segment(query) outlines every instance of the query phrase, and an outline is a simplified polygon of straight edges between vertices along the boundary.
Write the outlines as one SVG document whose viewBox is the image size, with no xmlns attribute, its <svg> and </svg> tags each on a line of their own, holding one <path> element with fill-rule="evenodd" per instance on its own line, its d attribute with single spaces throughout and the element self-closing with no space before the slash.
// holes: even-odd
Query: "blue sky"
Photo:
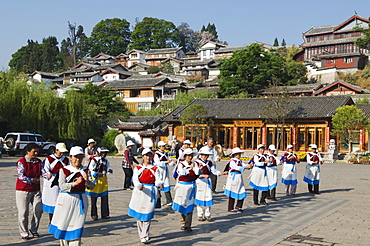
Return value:
<svg viewBox="0 0 370 246">
<path fill-rule="evenodd" d="M 126 19 L 133 27 L 136 17 L 140 20 L 146 17 L 153 17 L 171 21 L 177 26 L 184 22 L 188 23 L 193 30 L 200 30 L 203 24 L 215 23 L 220 40 L 226 41 L 232 46 L 247 45 L 255 41 L 272 44 L 276 36 L 281 43 L 283 37 L 288 45 L 303 43 L 302 34 L 313 26 L 339 24 L 354 15 L 355 11 L 361 16 L 370 18 L 370 0 L 313 0 L 309 1 L 295 0 L 267 0 L 263 1 L 247 0 L 202 0 L 188 0 L 184 1 L 172 0 L 148 0 L 134 1 L 119 0 L 99 1 L 93 0 L 87 1 L 83 0 L 75 1 L 18 0 L 12 1 L 0 0 L 0 70 L 6 70 L 12 54 L 22 46 L 26 45 L 28 38 L 41 43 L 43 38 L 50 36 L 56 36 L 59 43 L 68 36 L 67 21 L 84 27 L 86 35 L 90 36 L 91 30 L 99 21 L 109 18 L 116 18 Z"/>
</svg>

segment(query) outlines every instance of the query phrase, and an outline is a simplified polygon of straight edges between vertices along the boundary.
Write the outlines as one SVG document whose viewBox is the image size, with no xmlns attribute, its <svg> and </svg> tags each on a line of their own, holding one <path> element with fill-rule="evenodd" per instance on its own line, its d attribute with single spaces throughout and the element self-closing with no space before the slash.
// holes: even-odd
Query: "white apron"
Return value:
<svg viewBox="0 0 370 246">
<path fill-rule="evenodd" d="M 319 184 L 320 182 L 320 176 L 319 178 L 320 170 L 320 164 L 307 164 L 306 166 L 306 170 L 303 181 L 308 183 L 309 184 L 313 185 L 315 184 Z"/>
<path fill-rule="evenodd" d="M 243 178 L 241 173 L 237 172 L 229 172 L 226 183 L 224 193 L 226 196 L 239 200 L 246 198 L 246 192 L 245 190 Z"/>
<path fill-rule="evenodd" d="M 211 182 L 209 178 L 208 179 L 201 177 L 203 178 L 198 178 L 196 181 L 196 193 L 195 204 L 199 206 L 208 207 L 212 206 L 214 204 L 213 202 L 212 195 Z"/>
<path fill-rule="evenodd" d="M 295 163 L 291 162 L 284 162 L 282 172 L 282 178 L 281 182 L 285 184 L 286 185 L 296 185 L 298 184 L 297 177 L 297 173 L 295 165 L 296 165 Z"/>
<path fill-rule="evenodd" d="M 134 188 L 130 202 L 128 210 L 128 215 L 135 218 L 136 220 L 143 221 L 150 221 L 154 216 L 154 209 L 156 201 L 157 193 L 158 192 L 157 187 L 153 184 L 143 184 L 145 183 L 141 184 L 144 186 L 142 190 L 140 190 L 136 187 Z"/>
<path fill-rule="evenodd" d="M 69 192 L 62 191 L 58 196 L 53 218 L 49 227 L 48 233 L 54 234 L 55 239 L 61 239 L 69 241 L 80 238 L 82 237 L 83 229 L 85 223 L 88 206 L 88 200 L 85 192 Z"/>
<path fill-rule="evenodd" d="M 189 182 L 178 181 L 175 188 L 176 190 L 175 196 L 173 202 L 172 208 L 177 211 L 185 215 L 189 213 L 193 212 L 196 192 L 196 186 L 195 181 Z"/>
</svg>

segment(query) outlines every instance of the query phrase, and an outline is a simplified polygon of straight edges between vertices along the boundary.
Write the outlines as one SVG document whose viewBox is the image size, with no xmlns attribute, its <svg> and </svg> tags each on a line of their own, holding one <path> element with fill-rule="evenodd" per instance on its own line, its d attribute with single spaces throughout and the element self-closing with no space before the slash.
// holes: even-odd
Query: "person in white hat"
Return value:
<svg viewBox="0 0 370 246">
<path fill-rule="evenodd" d="M 104 147 L 100 147 L 97 149 L 98 153 L 98 157 L 93 158 L 90 163 L 89 168 L 89 173 L 92 178 L 92 182 L 95 182 L 95 187 L 91 190 L 86 188 L 86 194 L 91 197 L 91 217 L 94 221 L 98 220 L 97 205 L 97 201 L 100 196 L 101 200 L 101 219 L 110 219 L 109 213 L 108 190 L 108 186 L 107 173 L 113 173 L 113 169 L 111 168 L 110 163 L 106 157 L 109 150 Z"/>
<path fill-rule="evenodd" d="M 96 142 L 94 139 L 90 138 L 87 142 L 87 146 L 84 150 L 85 155 L 84 162 L 83 166 L 88 167 L 88 166 L 90 162 L 94 157 L 98 156 Z"/>
<path fill-rule="evenodd" d="M 179 150 L 179 155 L 178 162 L 180 162 L 184 160 L 184 154 L 183 154 L 186 149 L 191 148 L 189 147 L 193 144 L 192 143 L 191 141 L 187 139 L 188 140 L 183 141 L 183 145 L 182 146 Z"/>
<path fill-rule="evenodd" d="M 213 154 L 210 154 L 209 159 L 212 163 L 215 168 L 216 168 L 216 161 L 220 161 L 220 158 L 217 152 L 214 147 L 214 142 L 213 138 L 208 138 L 205 146 L 203 146 L 209 149 L 207 150 Z M 210 177 L 212 185 L 212 191 L 215 195 L 216 194 L 217 180 L 218 176 L 217 175 L 213 175 L 213 173 L 210 173 Z"/>
<path fill-rule="evenodd" d="M 275 153 L 276 149 L 275 145 L 271 144 L 268 148 L 268 153 L 266 153 L 266 155 L 269 160 L 266 167 L 269 186 L 269 187 L 267 199 L 274 200 L 272 201 L 277 201 L 276 196 L 276 189 L 278 181 L 278 171 L 277 166 L 279 162 L 279 161 Z"/>
<path fill-rule="evenodd" d="M 316 144 L 311 144 L 310 147 L 312 151 L 307 153 L 307 160 L 306 171 L 303 180 L 304 182 L 308 183 L 308 189 L 309 193 L 314 194 L 319 194 L 320 173 L 320 166 L 323 162 L 321 155 L 318 153 L 317 146 Z"/>
<path fill-rule="evenodd" d="M 212 222 L 211 213 L 211 206 L 213 205 L 213 201 L 211 185 L 211 181 L 209 176 L 211 172 L 212 173 L 217 176 L 227 174 L 227 172 L 222 172 L 218 171 L 210 160 L 208 160 L 209 156 L 213 153 L 205 146 L 199 150 L 199 158 L 193 162 L 200 168 L 200 175 L 198 179 L 196 179 L 196 189 L 195 205 L 197 205 L 197 211 L 198 221 L 203 221 L 207 220 L 208 222 Z"/>
<path fill-rule="evenodd" d="M 123 186 L 123 190 L 131 189 L 132 182 L 132 178 L 134 167 L 134 163 L 139 164 L 139 163 L 133 154 L 132 148 L 135 144 L 133 141 L 129 140 L 128 140 L 126 144 L 126 149 L 124 152 L 122 163 L 122 168 L 124 172 L 125 176 Z"/>
<path fill-rule="evenodd" d="M 93 189 L 95 184 L 88 179 L 88 170 L 82 167 L 82 163 L 84 156 L 84 152 L 82 148 L 78 146 L 75 146 L 70 149 L 70 162 L 71 164 L 64 167 L 59 170 L 59 184 L 61 191 L 58 196 L 52 220 L 48 230 L 49 233 L 53 234 L 55 238 L 60 240 L 60 245 L 81 245 L 81 239 L 85 222 L 88 209 L 88 200 L 85 191 L 86 188 Z"/>
<path fill-rule="evenodd" d="M 44 159 L 43 163 L 44 183 L 43 181 L 42 204 L 44 213 L 49 213 L 49 217 L 50 223 L 53 216 L 54 211 L 57 198 L 59 194 L 60 190 L 58 183 L 59 174 L 59 170 L 69 164 L 69 159 L 64 155 L 68 153 L 65 143 L 57 143 L 56 146 L 55 153 L 48 156 Z"/>
<path fill-rule="evenodd" d="M 244 163 L 240 160 L 241 154 L 245 152 L 238 147 L 234 147 L 231 154 L 232 157 L 228 164 L 228 175 L 225 187 L 224 194 L 229 197 L 228 204 L 228 212 L 243 212 L 242 206 L 245 198 L 246 198 L 246 193 L 242 173 L 246 168 L 250 168 L 252 166 Z M 236 205 L 234 208 L 235 202 L 236 199 Z"/>
<path fill-rule="evenodd" d="M 257 149 L 258 153 L 255 154 L 252 159 L 253 159 L 253 167 L 252 171 L 250 175 L 250 180 L 249 184 L 253 187 L 253 200 L 255 205 L 269 205 L 266 201 L 267 195 L 268 197 L 269 183 L 267 174 L 267 170 L 266 168 L 269 162 L 269 159 L 264 152 L 265 152 L 266 147 L 262 144 L 258 144 Z M 260 191 L 262 192 L 260 201 L 258 200 L 259 192 Z"/>
<path fill-rule="evenodd" d="M 287 196 L 294 195 L 296 195 L 296 188 L 298 183 L 297 178 L 297 171 L 295 165 L 300 162 L 300 159 L 294 154 L 293 149 L 293 145 L 288 145 L 287 148 L 287 152 L 282 156 L 281 161 L 283 163 L 282 178 L 281 182 L 285 184 L 285 192 Z"/>
<path fill-rule="evenodd" d="M 194 207 L 196 188 L 195 180 L 199 177 L 200 173 L 199 167 L 192 162 L 193 156 L 195 153 L 189 147 L 183 151 L 184 160 L 179 163 L 177 167 L 178 179 L 175 196 L 173 203 L 172 208 L 180 213 L 181 230 L 192 231 L 191 227 L 192 221 L 192 216 Z"/>
<path fill-rule="evenodd" d="M 170 159 L 169 155 L 165 150 L 166 143 L 162 141 L 159 141 L 157 145 L 158 145 L 158 149 L 154 154 L 154 159 L 153 157 L 154 165 L 159 166 L 159 170 L 161 174 L 161 178 L 163 183 L 163 188 L 159 190 L 156 206 L 156 210 L 154 211 L 160 211 L 161 209 L 161 196 L 160 191 L 163 191 L 165 195 L 166 199 L 166 204 L 164 205 L 171 206 L 172 206 L 172 202 L 173 202 L 170 190 L 170 186 L 169 171 L 168 165 L 173 166 L 174 166 L 174 162 Z"/>
<path fill-rule="evenodd" d="M 161 181 L 159 168 L 151 163 L 153 153 L 149 148 L 145 148 L 142 152 L 143 163 L 138 165 L 134 168 L 133 177 L 134 188 L 131 199 L 129 205 L 128 211 L 128 215 L 135 218 L 137 220 L 137 224 L 138 232 L 141 242 L 145 244 L 149 242 L 149 231 L 151 220 L 154 216 L 154 209 L 156 200 L 157 188 L 162 188 L 163 186 L 162 179 Z"/>
</svg>

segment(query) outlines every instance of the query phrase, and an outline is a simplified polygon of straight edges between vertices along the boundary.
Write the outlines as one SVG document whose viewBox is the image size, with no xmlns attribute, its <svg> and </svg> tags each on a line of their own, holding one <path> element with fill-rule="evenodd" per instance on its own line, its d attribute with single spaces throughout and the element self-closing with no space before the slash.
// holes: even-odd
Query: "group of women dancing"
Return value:
<svg viewBox="0 0 370 246">
<path fill-rule="evenodd" d="M 247 164 L 240 159 L 244 151 L 237 147 L 232 150 L 230 160 L 222 172 L 216 169 L 210 157 L 214 153 L 206 146 L 196 152 L 191 148 L 184 148 L 174 169 L 174 175 L 176 179 L 175 194 L 172 204 L 172 209 L 178 211 L 180 215 L 181 230 L 191 232 L 193 212 L 196 205 L 198 221 L 212 221 L 211 212 L 211 207 L 214 203 L 210 177 L 211 174 L 218 176 L 227 175 L 226 185 L 224 187 L 224 193 L 228 198 L 228 211 L 232 213 L 243 212 L 243 204 L 246 194 L 242 173 L 246 168 L 251 170 L 249 183 L 253 189 L 253 199 L 255 205 L 268 205 L 266 199 L 276 200 L 276 189 L 278 181 L 278 172 L 277 165 L 283 164 L 282 177 L 281 182 L 285 184 L 285 191 L 287 196 L 296 194 L 297 179 L 296 164 L 301 161 L 293 151 L 293 146 L 288 144 L 286 153 L 279 160 L 275 153 L 276 149 L 274 145 L 270 145 L 266 152 L 266 147 L 260 143 L 257 148 L 257 152 Z M 142 153 L 143 163 L 136 166 L 133 175 L 134 188 L 129 208 L 128 215 L 134 217 L 137 221 L 138 232 L 141 242 L 145 244 L 149 241 L 150 220 L 154 217 L 154 210 L 161 190 L 169 192 L 169 179 L 170 175 L 167 165 L 174 164 L 162 146 L 166 144 L 160 141 L 159 150 L 153 153 L 151 149 L 144 149 Z M 307 166 L 304 181 L 308 183 L 308 188 L 311 193 L 318 193 L 319 175 L 319 167 L 322 162 L 321 156 L 317 153 L 317 146 L 312 144 L 312 152 L 307 154 Z M 262 194 L 259 200 L 259 190 Z"/>
<path fill-rule="evenodd" d="M 279 161 L 275 153 L 276 149 L 274 145 L 270 145 L 266 152 L 266 147 L 260 143 L 257 148 L 257 152 L 248 163 L 243 163 L 241 157 L 244 151 L 237 147 L 231 150 L 231 158 L 223 171 L 217 170 L 215 163 L 215 152 L 213 147 L 205 146 L 196 152 L 190 147 L 191 141 L 185 140 L 185 147 L 180 149 L 179 158 L 175 163 L 164 149 L 166 144 L 162 141 L 158 142 L 158 150 L 154 152 L 148 148 L 142 149 L 142 162 L 136 165 L 128 164 L 132 171 L 132 183 L 134 187 L 128 209 L 128 215 L 136 219 L 140 241 L 145 244 L 149 242 L 149 234 L 150 222 L 154 215 L 155 208 L 161 208 L 161 192 L 165 192 L 166 205 L 179 212 L 180 218 L 181 230 L 191 233 L 193 212 L 196 206 L 197 220 L 212 222 L 211 207 L 214 203 L 211 176 L 227 175 L 224 193 L 228 198 L 227 210 L 231 213 L 243 212 L 243 204 L 246 194 L 242 173 L 246 169 L 251 170 L 249 183 L 253 189 L 253 200 L 255 205 L 268 205 L 266 199 L 276 200 L 276 188 L 278 181 L 278 172 L 277 165 L 283 164 L 282 177 L 281 182 L 285 184 L 285 191 L 288 196 L 296 194 L 297 176 L 295 165 L 300 162 L 291 145 L 287 145 L 287 150 Z M 60 240 L 60 245 L 81 245 L 81 240 L 88 207 L 87 195 L 91 196 L 91 218 L 98 221 L 97 198 L 101 196 L 101 219 L 109 219 L 108 194 L 108 184 L 106 175 L 113 172 L 107 157 L 108 150 L 104 147 L 96 148 L 96 153 L 92 151 L 96 141 L 89 139 L 90 149 L 87 154 L 81 147 L 75 146 L 69 150 L 69 160 L 65 155 L 68 151 L 64 143 L 57 144 L 55 153 L 47 157 L 42 161 L 37 158 L 39 146 L 33 143 L 26 147 L 26 155 L 17 162 L 18 176 L 16 186 L 16 198 L 20 233 L 23 240 L 29 240 L 30 236 L 39 238 L 38 229 L 42 211 L 49 213 L 50 223 L 48 231 Z M 308 183 L 308 189 L 310 193 L 319 193 L 319 174 L 322 161 L 321 157 L 317 150 L 317 146 L 312 144 L 312 152 L 307 154 L 307 166 L 304 181 Z M 170 172 L 168 166 L 174 166 L 173 176 L 176 180 L 174 199 L 170 191 Z M 34 206 L 30 229 L 28 225 L 29 203 Z M 44 177 L 43 197 L 40 191 L 40 177 Z M 126 153 L 125 161 L 130 161 L 133 157 Z M 84 167 L 83 158 L 90 159 Z M 259 190 L 262 194 L 259 200 Z"/>
</svg>

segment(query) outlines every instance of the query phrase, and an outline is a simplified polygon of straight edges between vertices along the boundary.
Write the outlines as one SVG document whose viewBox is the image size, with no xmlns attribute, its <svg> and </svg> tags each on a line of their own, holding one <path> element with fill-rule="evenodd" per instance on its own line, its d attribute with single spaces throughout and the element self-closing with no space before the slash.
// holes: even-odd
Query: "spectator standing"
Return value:
<svg viewBox="0 0 370 246">
<path fill-rule="evenodd" d="M 42 204 L 40 188 L 40 176 L 42 176 L 42 164 L 41 160 L 37 158 L 40 147 L 34 143 L 30 143 L 25 146 L 26 155 L 20 159 L 17 163 L 16 197 L 16 204 L 18 212 L 18 223 L 20 234 L 23 240 L 29 240 L 30 233 L 34 237 L 39 237 L 38 230 L 39 225 L 43 210 L 42 209 Z M 33 207 L 31 223 L 29 228 L 28 222 L 29 216 L 29 209 L 30 205 Z"/>
<path fill-rule="evenodd" d="M 90 163 L 89 168 L 89 173 L 93 183 L 96 185 L 92 190 L 86 188 L 86 194 L 91 197 L 91 217 L 94 221 L 98 220 L 97 205 L 97 201 L 100 196 L 101 200 L 101 219 L 110 219 L 109 213 L 108 192 L 108 186 L 107 173 L 113 173 L 110 163 L 106 157 L 109 151 L 106 147 L 101 147 L 97 149 L 98 153 L 98 157 L 93 158 Z"/>
<path fill-rule="evenodd" d="M 130 140 L 128 140 L 126 144 L 126 149 L 124 152 L 122 163 L 122 167 L 125 175 L 124 182 L 123 190 L 131 189 L 132 182 L 132 178 L 134 167 L 134 163 L 139 164 L 139 163 L 136 159 L 133 154 L 132 147 L 136 144 Z"/>
<path fill-rule="evenodd" d="M 208 138 L 207 141 L 206 145 L 208 152 L 213 153 L 209 155 L 209 159 L 212 163 L 215 169 L 216 168 L 217 170 L 216 161 L 220 161 L 220 158 L 217 152 L 214 147 L 214 142 L 213 138 Z M 216 194 L 217 180 L 218 176 L 213 174 L 214 173 L 210 173 L 210 177 L 212 185 L 212 191 L 215 195 Z"/>
<path fill-rule="evenodd" d="M 87 146 L 84 151 L 85 155 L 84 164 L 85 167 L 89 167 L 88 166 L 90 162 L 94 157 L 98 156 L 96 142 L 94 139 L 90 138 L 89 140 L 88 138 Z"/>
</svg>

